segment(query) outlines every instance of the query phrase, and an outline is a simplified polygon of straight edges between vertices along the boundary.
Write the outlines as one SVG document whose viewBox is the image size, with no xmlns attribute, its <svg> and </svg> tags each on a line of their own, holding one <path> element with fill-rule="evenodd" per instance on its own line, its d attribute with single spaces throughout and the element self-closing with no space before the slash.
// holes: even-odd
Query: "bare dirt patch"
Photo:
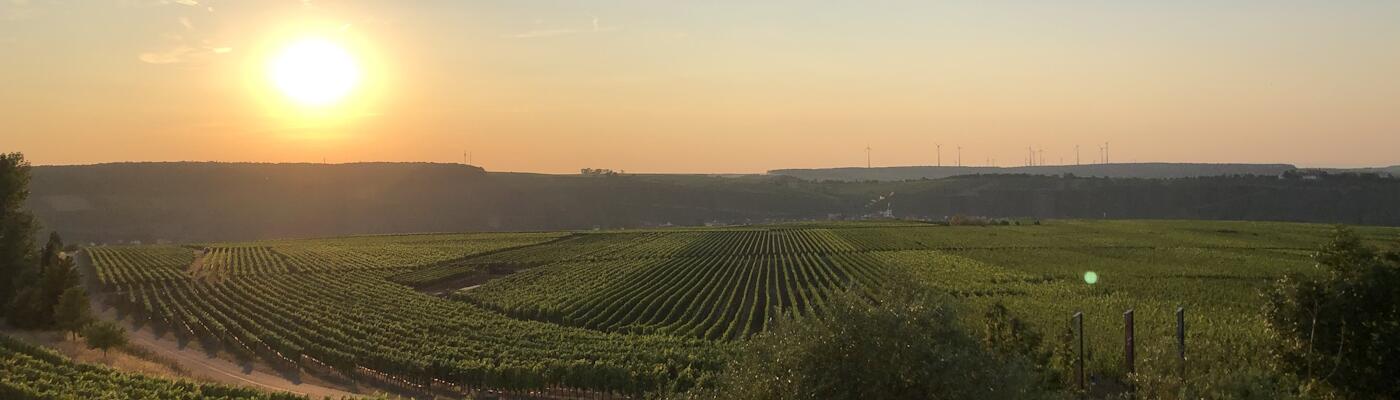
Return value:
<svg viewBox="0 0 1400 400">
<path fill-rule="evenodd" d="M 512 263 L 501 263 L 497 264 L 484 265 L 478 270 L 454 277 L 425 284 L 413 286 L 419 292 L 443 297 L 459 290 L 467 290 L 476 288 L 492 280 L 507 276 L 543 264 L 539 263 L 518 264 Z"/>
</svg>

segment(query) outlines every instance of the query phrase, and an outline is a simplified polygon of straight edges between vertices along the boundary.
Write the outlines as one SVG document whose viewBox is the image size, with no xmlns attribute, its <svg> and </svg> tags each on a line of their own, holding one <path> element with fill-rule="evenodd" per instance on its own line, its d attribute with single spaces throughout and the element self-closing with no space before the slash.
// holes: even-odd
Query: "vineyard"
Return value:
<svg viewBox="0 0 1400 400">
<path fill-rule="evenodd" d="M 879 285 L 886 265 L 873 258 L 856 253 L 856 248 L 826 229 L 778 229 L 665 234 L 653 233 L 641 240 L 619 235 L 597 235 L 596 246 L 605 249 L 503 278 L 473 290 L 459 293 L 456 298 L 519 317 L 607 331 L 654 333 L 712 339 L 738 339 L 763 330 L 774 312 L 817 313 L 829 293 L 859 285 Z"/>
<path fill-rule="evenodd" d="M 119 372 L 105 367 L 74 363 L 58 353 L 19 341 L 8 336 L 0 335 L 0 398 L 11 399 L 208 399 L 301 399 L 302 397 L 285 394 L 272 394 L 250 389 L 147 377 L 143 375 Z"/>
<path fill-rule="evenodd" d="M 706 374 L 720 369 L 742 339 L 768 328 L 777 314 L 814 315 L 836 291 L 884 286 L 896 275 L 954 297 L 973 311 L 1000 301 L 1051 339 L 1065 330 L 1071 313 L 1084 311 L 1091 370 L 1111 376 L 1121 362 L 1121 312 L 1136 309 L 1142 355 L 1169 352 L 1172 309 L 1187 307 L 1195 360 L 1201 360 L 1201 374 L 1219 368 L 1248 371 L 1263 368 L 1264 334 L 1256 291 L 1286 272 L 1311 273 L 1309 251 L 1324 239 L 1328 226 L 1299 224 L 1177 221 L 1053 221 L 1045 224 L 979 227 L 954 227 L 903 223 L 811 224 L 680 230 L 379 236 L 176 246 L 93 247 L 85 251 L 111 305 L 181 341 L 193 341 L 240 359 L 259 360 L 288 373 L 330 374 L 379 383 L 412 393 L 461 392 L 482 388 L 630 393 L 689 387 Z M 492 278 L 441 298 L 414 289 L 427 284 L 449 283 L 484 274 Z M 1391 245 L 1400 240 L 1400 229 L 1360 228 L 1369 242 Z M 1101 280 L 1090 286 L 1081 277 L 1094 270 Z M 966 312 L 970 327 L 979 313 Z"/>
<path fill-rule="evenodd" d="M 409 391 L 428 391 L 440 386 L 460 390 L 479 388 L 523 389 L 561 386 L 586 390 L 639 392 L 670 381 L 684 382 L 700 371 L 716 369 L 724 348 L 697 340 L 668 337 L 627 337 L 510 318 L 463 303 L 426 296 L 385 279 L 390 275 L 461 255 L 465 251 L 485 252 L 550 240 L 557 235 L 502 234 L 497 242 L 476 237 L 459 240 L 452 251 L 438 251 L 444 242 L 435 240 L 414 260 L 401 237 L 384 237 L 372 244 L 355 237 L 356 245 L 341 245 L 317 240 L 306 243 L 236 244 L 186 249 L 188 259 L 224 251 L 233 256 L 217 259 L 211 275 L 191 274 L 178 279 L 143 279 L 146 269 L 167 271 L 166 258 L 143 255 L 147 250 L 171 257 L 177 252 L 167 247 L 104 247 L 89 249 L 98 275 L 112 290 L 108 296 L 122 313 L 133 315 L 182 341 L 199 341 L 204 348 L 221 350 L 242 360 L 259 359 L 286 373 L 309 370 L 373 380 Z M 330 258 L 307 265 L 294 261 L 308 253 Z M 300 248 L 301 255 L 280 257 L 282 250 Z M 140 260 L 163 261 L 143 265 Z"/>
</svg>

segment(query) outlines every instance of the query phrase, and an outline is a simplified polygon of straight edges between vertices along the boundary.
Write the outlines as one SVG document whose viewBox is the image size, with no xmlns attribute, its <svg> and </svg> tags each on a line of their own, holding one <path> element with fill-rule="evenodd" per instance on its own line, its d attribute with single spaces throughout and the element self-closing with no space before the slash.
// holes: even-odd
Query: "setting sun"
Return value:
<svg viewBox="0 0 1400 400">
<path fill-rule="evenodd" d="M 323 107 L 337 103 L 351 93 L 359 83 L 361 76 L 361 71 L 355 59 L 345 48 L 334 42 L 319 38 L 308 38 L 294 42 L 282 49 L 269 63 L 269 77 L 278 90 L 297 104 L 310 107 Z"/>
</svg>

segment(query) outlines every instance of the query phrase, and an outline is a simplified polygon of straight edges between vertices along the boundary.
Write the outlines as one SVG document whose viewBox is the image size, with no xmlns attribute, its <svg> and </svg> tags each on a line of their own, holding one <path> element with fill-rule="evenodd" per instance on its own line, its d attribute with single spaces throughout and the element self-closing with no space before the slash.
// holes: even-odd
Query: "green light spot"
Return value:
<svg viewBox="0 0 1400 400">
<path fill-rule="evenodd" d="M 1089 284 L 1095 284 L 1098 280 L 1098 274 L 1092 271 L 1089 271 L 1084 274 L 1084 281 Z"/>
</svg>

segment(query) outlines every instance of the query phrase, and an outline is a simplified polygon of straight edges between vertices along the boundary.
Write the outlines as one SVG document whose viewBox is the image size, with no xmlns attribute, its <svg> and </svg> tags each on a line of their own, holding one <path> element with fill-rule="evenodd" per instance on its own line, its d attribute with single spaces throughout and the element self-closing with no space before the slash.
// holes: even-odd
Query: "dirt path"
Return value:
<svg viewBox="0 0 1400 400">
<path fill-rule="evenodd" d="M 161 357 L 174 361 L 194 378 L 272 391 L 282 391 L 305 395 L 318 399 L 328 397 L 334 398 L 351 397 L 359 397 L 354 393 L 341 389 L 306 382 L 295 383 L 279 375 L 267 373 L 256 369 L 246 372 L 244 367 L 236 363 L 224 359 L 211 357 L 191 343 L 183 349 L 173 337 L 156 337 L 149 325 L 138 328 L 131 321 L 121 321 L 117 319 L 115 308 L 104 307 L 94 299 L 92 304 L 94 316 L 106 320 L 118 322 L 130 331 L 129 339 L 131 343 L 142 347 Z M 81 270 L 90 270 L 89 260 L 85 253 L 78 257 Z"/>
</svg>

